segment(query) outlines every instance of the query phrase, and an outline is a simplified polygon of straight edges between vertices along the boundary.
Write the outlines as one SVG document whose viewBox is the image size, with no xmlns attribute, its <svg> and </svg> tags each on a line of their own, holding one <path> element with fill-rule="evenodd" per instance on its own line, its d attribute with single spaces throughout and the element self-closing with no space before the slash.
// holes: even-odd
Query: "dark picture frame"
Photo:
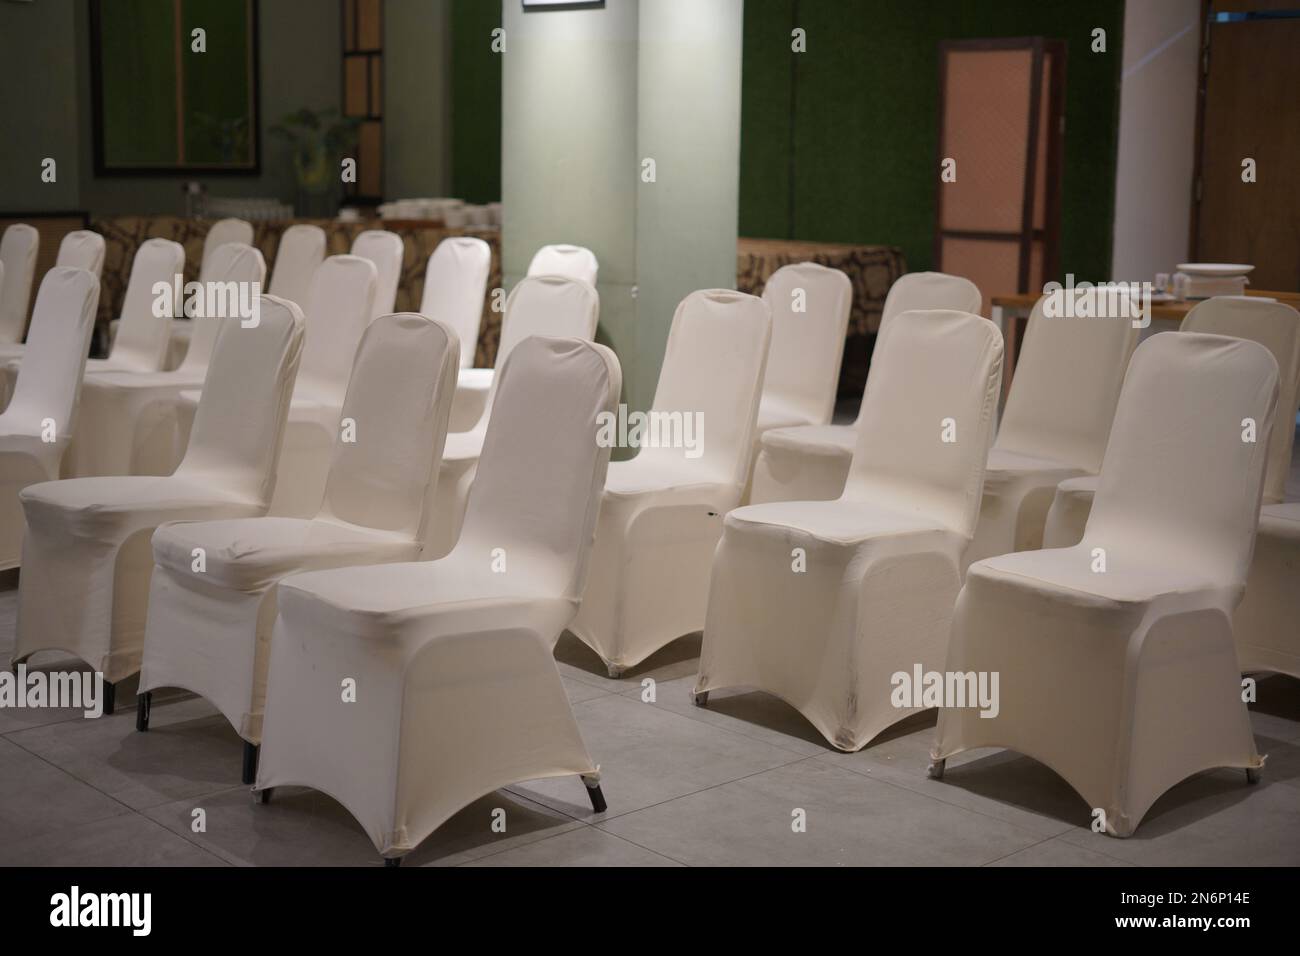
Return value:
<svg viewBox="0 0 1300 956">
<path fill-rule="evenodd" d="M 188 86 L 185 81 L 186 58 L 192 57 L 187 17 L 220 15 L 229 18 L 242 4 L 228 0 L 90 0 L 90 37 L 94 170 L 96 176 L 261 175 L 261 153 L 258 0 L 243 0 L 243 36 L 239 47 L 220 45 L 229 34 L 208 31 L 207 44 L 201 85 Z M 157 41 L 143 48 L 158 52 L 123 65 L 112 48 L 112 38 L 135 28 L 137 36 L 152 33 Z M 139 90 L 164 89 L 172 96 L 174 107 L 164 119 L 160 97 L 150 102 Z M 226 80 L 232 60 L 244 79 L 243 88 Z M 156 10 L 164 19 L 155 21 L 147 10 Z M 200 106 L 220 110 L 216 116 Z"/>
</svg>

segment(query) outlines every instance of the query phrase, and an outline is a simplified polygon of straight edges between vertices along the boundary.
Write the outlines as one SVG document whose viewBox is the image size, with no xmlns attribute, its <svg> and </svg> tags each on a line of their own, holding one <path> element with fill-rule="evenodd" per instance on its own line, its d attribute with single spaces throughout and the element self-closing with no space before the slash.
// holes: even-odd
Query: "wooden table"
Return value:
<svg viewBox="0 0 1300 956">
<path fill-rule="evenodd" d="M 994 295 L 991 300 L 991 318 L 1003 332 L 1005 343 L 1004 374 L 1002 387 L 1003 401 L 1008 393 L 1028 315 L 1041 296 L 1034 294 Z M 1180 323 L 1190 310 L 1204 300 L 1182 300 L 1151 303 L 1152 331 L 1161 331 Z M 1300 310 L 1300 292 L 1248 290 L 1246 294 L 1253 297 L 1274 298 Z M 1156 322 L 1163 323 L 1160 327 L 1155 327 Z"/>
</svg>

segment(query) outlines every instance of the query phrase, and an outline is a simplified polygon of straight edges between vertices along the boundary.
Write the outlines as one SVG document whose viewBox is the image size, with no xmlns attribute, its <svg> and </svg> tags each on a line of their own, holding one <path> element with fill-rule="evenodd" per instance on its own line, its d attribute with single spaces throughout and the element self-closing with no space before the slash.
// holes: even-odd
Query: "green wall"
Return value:
<svg viewBox="0 0 1300 956">
<path fill-rule="evenodd" d="M 502 24 L 501 0 L 452 0 L 450 13 L 452 37 L 450 48 L 453 81 L 451 85 L 451 150 L 452 158 L 451 195 L 473 203 L 495 202 L 501 199 L 501 134 L 502 56 L 491 49 L 491 32 Z"/>
<path fill-rule="evenodd" d="M 938 75 L 937 43 L 942 39 L 1040 35 L 1067 40 L 1066 157 L 1063 173 L 1062 270 L 1101 279 L 1109 276 L 1124 0 L 1003 0 L 976 4 L 967 0 L 856 0 L 745 0 L 740 231 L 742 235 L 901 245 L 911 271 L 931 266 L 936 168 Z M 791 53 L 790 32 L 795 25 L 807 31 L 807 52 Z M 1091 30 L 1105 28 L 1108 53 L 1090 53 Z"/>
</svg>

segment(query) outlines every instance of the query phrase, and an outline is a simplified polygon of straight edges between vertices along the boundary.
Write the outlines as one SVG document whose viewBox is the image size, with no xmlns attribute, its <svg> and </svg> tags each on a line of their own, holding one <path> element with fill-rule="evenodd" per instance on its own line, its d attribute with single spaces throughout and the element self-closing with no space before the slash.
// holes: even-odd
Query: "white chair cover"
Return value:
<svg viewBox="0 0 1300 956">
<path fill-rule="evenodd" d="M 635 458 L 610 465 L 602 502 L 591 574 L 579 615 L 569 629 L 599 654 L 615 677 L 680 636 L 700 630 L 706 612 L 710 561 L 722 530 L 723 515 L 740 503 L 751 453 L 771 329 L 771 312 L 764 300 L 727 289 L 691 292 L 678 306 L 672 324 L 650 415 L 684 428 L 689 417 L 702 423 L 699 448 L 665 447 L 641 447 Z"/>
<path fill-rule="evenodd" d="M 74 439 L 65 458 L 65 475 L 76 477 L 119 475 L 169 475 L 177 465 L 178 399 L 183 390 L 202 387 L 221 320 L 204 318 L 186 320 L 195 324 L 191 344 L 181 367 L 173 371 L 143 372 L 87 372 Z M 266 266 L 260 252 L 250 246 L 227 243 L 214 252 L 199 282 L 262 283 Z"/>
<path fill-rule="evenodd" d="M 1044 523 L 1058 484 L 1073 477 L 1096 474 L 1101 463 L 1127 365 L 1138 340 L 1138 329 L 1125 309 L 1110 317 L 1046 317 L 1044 296 L 1032 309 L 994 447 L 989 452 L 979 524 L 963 559 L 963 569 L 975 561 L 1009 552 L 1035 550 L 1042 546 Z"/>
<path fill-rule="evenodd" d="M 325 258 L 327 239 L 322 228 L 308 224 L 296 224 L 285 230 L 281 236 L 276 254 L 269 287 L 269 294 L 292 301 L 303 309 L 307 305 L 315 272 Z"/>
<path fill-rule="evenodd" d="M 595 287 L 597 283 L 598 269 L 598 261 L 593 252 L 585 247 L 565 244 L 545 245 L 536 252 L 529 265 L 526 275 L 531 277 L 547 275 L 558 275 L 581 280 Z"/>
<path fill-rule="evenodd" d="M 760 452 L 755 462 L 749 500 L 754 503 L 795 500 L 832 500 L 843 492 L 861 418 L 852 425 L 811 425 L 771 429 L 760 435 Z M 883 307 L 881 329 L 894 316 L 910 310 L 950 310 L 978 314 L 982 298 L 977 287 L 967 279 L 942 273 L 922 272 L 903 275 L 891 287 Z"/>
<path fill-rule="evenodd" d="M 350 254 L 370 260 L 377 269 L 377 280 L 371 317 L 393 313 L 403 264 L 404 246 L 401 237 L 393 232 L 382 230 L 368 230 L 356 235 Z"/>
<path fill-rule="evenodd" d="M 229 243 L 252 246 L 254 239 L 254 228 L 249 222 L 236 218 L 227 218 L 216 221 L 211 225 L 205 238 L 199 272 L 207 271 L 212 254 L 223 245 Z"/>
<path fill-rule="evenodd" d="M 61 241 L 56 260 L 56 266 L 66 266 L 83 269 L 91 272 L 97 280 L 101 278 L 105 252 L 105 243 L 103 237 L 97 233 L 87 230 L 76 230 L 66 234 Z"/>
<path fill-rule="evenodd" d="M 1236 611 L 1233 621 L 1239 668 L 1243 672 L 1277 672 L 1300 678 L 1300 562 L 1300 502 L 1263 505 L 1244 598 Z M 1280 415 L 1275 429 L 1288 426 L 1285 416 Z"/>
<path fill-rule="evenodd" d="M 448 323 L 456 332 L 460 343 L 460 367 L 465 368 L 473 364 L 491 265 L 491 249 L 484 240 L 471 237 L 450 237 L 441 241 L 429 258 L 426 270 L 420 313 Z"/>
<path fill-rule="evenodd" d="M 139 670 L 153 561 L 150 540 L 158 525 L 171 521 L 250 517 L 266 513 L 275 478 L 275 465 L 302 346 L 303 318 L 296 304 L 263 295 L 259 325 L 242 329 L 238 317 L 223 318 L 189 449 L 173 476 L 134 476 L 75 479 L 31 485 L 20 494 L 28 528 L 22 555 L 15 663 L 41 650 L 57 649 L 76 655 L 114 684 Z"/>
<path fill-rule="evenodd" d="M 420 555 L 419 537 L 443 445 L 457 365 L 458 341 L 450 326 L 411 312 L 380 317 L 366 330 L 356 354 L 342 415 L 355 423 L 355 441 L 337 441 L 333 448 L 324 502 L 314 519 L 263 517 L 210 522 L 178 522 L 161 526 L 153 536 L 154 566 L 140 680 L 140 691 L 179 686 L 209 699 L 248 743 L 259 744 L 271 632 L 276 613 L 276 585 L 280 579 L 295 572 L 417 559 Z M 195 570 L 195 548 L 205 557 L 201 570 Z"/>
<path fill-rule="evenodd" d="M 355 255 L 335 255 L 325 260 L 315 273 L 306 314 L 307 334 L 279 461 L 277 480 L 269 514 L 280 517 L 309 518 L 319 511 L 329 466 L 331 450 L 340 433 L 341 412 L 356 351 L 371 318 L 377 278 L 372 261 Z M 181 394 L 178 404 L 178 459 L 183 453 L 201 393 L 189 389 Z"/>
<path fill-rule="evenodd" d="M 945 656 L 953 603 L 960 585 L 959 560 L 977 521 L 984 467 L 1000 385 L 1003 349 L 997 327 L 973 314 L 951 311 L 914 311 L 895 316 L 880 329 L 858 425 L 858 439 L 844 493 L 834 501 L 778 502 L 747 506 L 729 513 L 713 566 L 696 694 L 743 684 L 771 692 L 795 707 L 839 750 L 856 751 L 883 730 L 921 708 L 894 705 L 890 679 L 895 672 L 938 668 Z"/>
<path fill-rule="evenodd" d="M 599 298 L 594 288 L 583 281 L 559 276 L 525 277 L 516 285 L 506 302 L 497 356 L 498 365 L 502 364 L 516 346 L 529 336 L 579 339 L 589 341 L 594 337 L 599 315 Z M 434 514 L 428 541 L 428 556 L 438 558 L 449 553 L 459 537 L 468 497 L 487 431 L 494 402 L 494 391 L 490 391 L 478 421 L 467 431 L 449 434 L 439 470 L 438 485 L 438 508 Z"/>
<path fill-rule="evenodd" d="M 298 783 L 326 792 L 349 810 L 385 857 L 402 857 L 467 803 L 500 787 L 523 780 L 581 773 L 594 787 L 597 770 L 581 738 L 551 653 L 555 640 L 577 610 L 610 449 L 593 441 L 601 414 L 614 411 L 620 392 L 620 370 L 612 351 L 584 340 L 531 337 L 518 345 L 503 366 L 496 402 L 501 412 L 490 423 L 462 537 L 453 552 L 442 560 L 316 572 L 289 577 L 279 584 L 280 613 L 274 631 L 257 790 Z M 355 680 L 358 704 L 339 704 L 343 678 Z"/>
<path fill-rule="evenodd" d="M 994 714 L 971 707 L 941 709 L 933 755 L 937 775 L 945 758 L 970 749 L 997 746 L 1023 753 L 1055 770 L 1095 810 L 1102 810 L 1107 833 L 1127 837 L 1161 794 L 1193 773 L 1216 767 L 1261 767 L 1240 685 L 1231 627 L 1232 608 L 1241 598 L 1256 527 L 1269 437 L 1278 391 L 1277 363 L 1267 349 L 1252 341 L 1195 333 L 1153 335 L 1136 350 L 1125 381 L 1084 539 L 1072 548 L 1006 554 L 971 565 L 957 603 L 946 670 L 950 674 L 998 674 L 999 694 Z M 1244 418 L 1258 422 L 1258 442 L 1243 441 Z"/>
<path fill-rule="evenodd" d="M 1179 330 L 1233 336 L 1257 342 L 1270 350 L 1279 366 L 1279 408 L 1295 407 L 1300 389 L 1300 311 L 1270 298 L 1225 296 L 1208 299 L 1194 307 L 1183 320 Z M 1063 480 L 1056 490 L 1045 525 L 1043 546 L 1050 548 L 1070 547 L 1082 539 L 1097 486 L 1095 475 Z M 1270 441 L 1262 501 L 1268 505 L 1284 502 L 1294 443 L 1294 427 L 1286 427 L 1281 412 Z"/>
<path fill-rule="evenodd" d="M 21 343 L 26 329 L 29 305 L 39 243 L 39 235 L 35 227 L 17 222 L 7 227 L 0 239 L 0 262 L 3 266 L 4 281 L 0 286 L 0 343 Z"/>
<path fill-rule="evenodd" d="M 68 445 L 99 299 L 99 282 L 90 271 L 57 266 L 44 276 L 36 301 L 23 371 L 18 378 L 13 398 L 0 418 L 0 571 L 19 566 L 25 524 L 18 494 L 30 484 L 58 479 L 61 460 Z"/>
</svg>

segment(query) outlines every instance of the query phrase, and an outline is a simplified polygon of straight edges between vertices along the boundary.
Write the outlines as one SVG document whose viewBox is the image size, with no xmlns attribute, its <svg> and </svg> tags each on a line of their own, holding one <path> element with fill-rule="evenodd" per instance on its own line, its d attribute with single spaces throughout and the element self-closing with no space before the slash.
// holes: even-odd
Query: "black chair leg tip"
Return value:
<svg viewBox="0 0 1300 956">
<path fill-rule="evenodd" d="M 598 784 L 597 786 L 587 788 L 594 813 L 604 813 L 607 809 L 607 804 L 601 788 Z"/>
<path fill-rule="evenodd" d="M 147 732 L 149 727 L 151 704 L 151 692 L 143 692 L 138 695 L 137 702 L 137 711 L 136 728 L 138 732 Z"/>
<path fill-rule="evenodd" d="M 103 703 L 102 712 L 104 716 L 111 716 L 114 712 L 115 708 L 116 688 L 115 684 L 104 680 L 103 687 Z"/>
<path fill-rule="evenodd" d="M 395 868 L 400 867 L 402 862 L 401 858 L 384 858 L 384 866 L 387 868 Z"/>
<path fill-rule="evenodd" d="M 260 749 L 259 746 L 245 741 L 243 745 L 243 758 L 241 782 L 246 785 L 252 785 L 255 781 Z"/>
<path fill-rule="evenodd" d="M 267 788 L 257 792 L 257 799 L 259 803 L 264 805 L 270 802 L 274 789 L 275 788 Z"/>
</svg>

